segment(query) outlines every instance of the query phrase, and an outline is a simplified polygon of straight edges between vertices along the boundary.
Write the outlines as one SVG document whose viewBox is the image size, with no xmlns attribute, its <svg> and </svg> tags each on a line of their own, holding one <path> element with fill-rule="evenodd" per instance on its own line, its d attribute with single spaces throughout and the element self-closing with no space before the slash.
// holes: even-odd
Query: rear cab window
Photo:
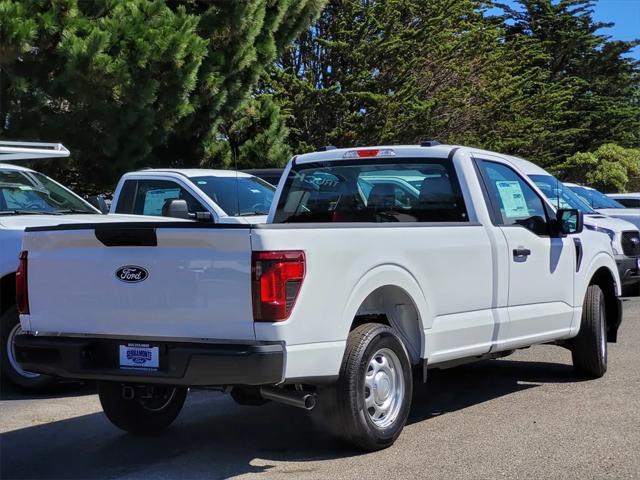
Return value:
<svg viewBox="0 0 640 480">
<path fill-rule="evenodd" d="M 315 162 L 293 165 L 287 178 L 273 219 L 274 223 L 339 222 L 469 222 L 468 214 L 454 168 L 450 160 L 419 158 L 397 158 L 392 159 L 344 160 Z"/>
</svg>

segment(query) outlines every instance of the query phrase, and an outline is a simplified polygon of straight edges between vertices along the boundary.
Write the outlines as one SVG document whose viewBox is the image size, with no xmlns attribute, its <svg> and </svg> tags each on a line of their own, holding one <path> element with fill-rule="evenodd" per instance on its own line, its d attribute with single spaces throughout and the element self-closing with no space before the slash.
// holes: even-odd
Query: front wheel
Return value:
<svg viewBox="0 0 640 480">
<path fill-rule="evenodd" d="M 50 385 L 54 382 L 54 378 L 50 376 L 24 370 L 19 363 L 15 355 L 14 340 L 16 336 L 23 334 L 20 324 L 17 310 L 15 306 L 10 306 L 0 318 L 0 329 L 1 333 L 0 346 L 2 373 L 4 377 L 14 384 L 25 389 L 34 390 L 41 389 Z"/>
<path fill-rule="evenodd" d="M 186 399 L 187 389 L 178 387 L 162 386 L 127 386 L 117 383 L 106 383 L 98 383 L 98 391 L 100 402 L 107 417 L 116 427 L 131 433 L 143 435 L 155 434 L 168 427 L 178 416 Z"/>
<path fill-rule="evenodd" d="M 603 293 L 598 285 L 589 285 L 585 297 L 579 333 L 572 342 L 571 349 L 574 368 L 579 375 L 594 378 L 601 378 L 607 370 L 607 343 L 605 306 Z"/>
<path fill-rule="evenodd" d="M 337 403 L 338 425 L 343 436 L 356 447 L 366 450 L 379 450 L 392 445 L 400 434 L 408 418 L 412 395 L 412 382 L 411 365 L 404 345 L 393 329 L 385 325 L 369 323 L 357 327 L 349 335 L 338 382 L 334 387 Z"/>
</svg>

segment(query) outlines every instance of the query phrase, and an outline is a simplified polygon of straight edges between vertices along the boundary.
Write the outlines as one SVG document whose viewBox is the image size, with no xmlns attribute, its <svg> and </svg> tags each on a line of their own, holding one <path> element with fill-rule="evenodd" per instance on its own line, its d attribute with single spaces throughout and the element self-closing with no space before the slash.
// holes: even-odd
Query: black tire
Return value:
<svg viewBox="0 0 640 480">
<path fill-rule="evenodd" d="M 12 346 L 9 344 L 16 333 L 20 332 L 19 328 L 19 317 L 16 306 L 10 306 L 0 318 L 0 359 L 3 378 L 24 389 L 33 390 L 43 389 L 56 381 L 53 377 L 26 371 L 21 369 L 14 354 Z"/>
<path fill-rule="evenodd" d="M 141 398 L 139 387 L 133 387 L 136 395 L 131 399 L 125 399 L 122 395 L 123 384 L 103 382 L 98 384 L 98 390 L 99 398 L 105 414 L 114 425 L 121 429 L 134 434 L 143 435 L 150 435 L 158 433 L 168 427 L 178 416 L 184 404 L 187 392 L 187 388 L 164 386 L 156 386 L 152 388 L 158 397 L 150 400 Z"/>
<path fill-rule="evenodd" d="M 369 323 L 358 326 L 349 335 L 338 381 L 334 387 L 336 419 L 340 434 L 351 444 L 357 448 L 369 451 L 379 450 L 391 446 L 399 436 L 405 424 L 410 410 L 412 394 L 412 374 L 411 365 L 404 345 L 392 328 L 381 324 Z M 377 395 L 388 398 L 393 392 L 397 392 L 396 400 L 391 402 L 393 406 L 387 415 L 374 420 L 372 412 L 377 412 L 376 407 L 367 408 L 366 401 L 379 406 Z M 365 377 L 374 370 L 371 366 L 374 362 L 382 366 L 385 357 L 387 365 L 394 364 L 394 368 L 386 371 L 380 370 L 386 376 L 386 380 L 382 376 L 380 383 L 373 382 L 374 391 L 366 386 Z M 375 374 L 369 378 L 377 378 Z M 400 389 L 400 379 L 403 385 Z"/>
<path fill-rule="evenodd" d="M 575 371 L 581 376 L 591 378 L 601 378 L 607 370 L 607 351 L 606 322 L 604 296 L 602 291 L 598 285 L 590 285 L 587 290 L 584 301 L 579 334 L 573 339 L 571 347 L 572 358 Z"/>
</svg>

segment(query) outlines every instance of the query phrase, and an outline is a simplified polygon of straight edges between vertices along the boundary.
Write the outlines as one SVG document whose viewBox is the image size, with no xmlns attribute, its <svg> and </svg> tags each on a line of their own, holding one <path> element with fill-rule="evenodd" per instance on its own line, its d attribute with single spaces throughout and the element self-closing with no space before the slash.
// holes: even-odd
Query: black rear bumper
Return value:
<svg viewBox="0 0 640 480">
<path fill-rule="evenodd" d="M 265 343 L 249 345 L 166 342 L 144 342 L 159 347 L 160 362 L 158 370 L 128 369 L 119 368 L 118 345 L 130 343 L 130 340 L 21 335 L 15 338 L 16 357 L 25 370 L 71 379 L 188 386 L 267 385 L 277 384 L 282 381 L 284 370 L 284 346 L 280 343 Z"/>
</svg>

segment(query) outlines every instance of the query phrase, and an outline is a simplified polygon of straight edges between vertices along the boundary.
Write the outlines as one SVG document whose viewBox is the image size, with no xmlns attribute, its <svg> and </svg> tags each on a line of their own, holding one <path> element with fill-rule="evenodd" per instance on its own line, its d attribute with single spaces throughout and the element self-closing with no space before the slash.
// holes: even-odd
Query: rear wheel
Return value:
<svg viewBox="0 0 640 480">
<path fill-rule="evenodd" d="M 1 333 L 0 346 L 2 373 L 4 377 L 14 384 L 25 389 L 37 390 L 50 385 L 54 382 L 54 378 L 49 376 L 24 370 L 20 365 L 15 355 L 14 340 L 16 336 L 23 334 L 19 320 L 19 316 L 16 307 L 12 305 L 0 318 L 0 325 Z"/>
<path fill-rule="evenodd" d="M 353 445 L 364 450 L 378 450 L 392 445 L 400 434 L 407 420 L 412 396 L 412 380 L 411 365 L 406 351 L 400 339 L 391 328 L 385 325 L 368 323 L 357 327 L 349 335 L 338 382 L 334 387 L 335 391 L 337 422 L 341 434 Z"/>
<path fill-rule="evenodd" d="M 105 383 L 98 383 L 98 392 L 101 404 L 108 419 L 117 427 L 131 433 L 145 435 L 157 433 L 166 428 L 176 419 L 180 412 L 186 399 L 187 389 L 178 387 L 164 386 L 127 386 L 117 383 Z"/>
<path fill-rule="evenodd" d="M 584 302 L 579 335 L 573 340 L 571 349 L 574 368 L 578 374 L 592 378 L 598 378 L 603 376 L 607 369 L 607 350 L 606 321 L 604 297 L 602 291 L 598 285 L 590 285 L 587 290 Z"/>
</svg>

